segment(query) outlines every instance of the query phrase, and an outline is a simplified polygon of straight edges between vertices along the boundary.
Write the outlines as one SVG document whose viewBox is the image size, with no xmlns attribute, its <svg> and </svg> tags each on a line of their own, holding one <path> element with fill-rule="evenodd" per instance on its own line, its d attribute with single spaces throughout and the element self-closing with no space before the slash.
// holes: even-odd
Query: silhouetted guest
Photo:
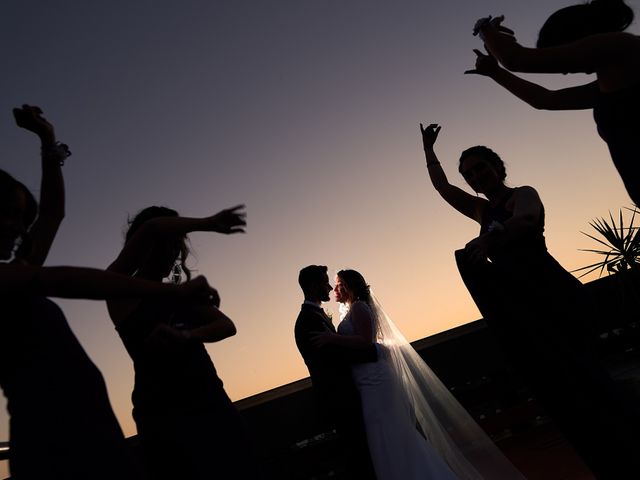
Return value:
<svg viewBox="0 0 640 480">
<path fill-rule="evenodd" d="M 70 267 L 42 267 L 64 214 L 64 190 L 61 167 L 69 152 L 65 146 L 56 142 L 53 127 L 42 117 L 40 108 L 25 105 L 13 111 L 18 125 L 37 134 L 42 141 L 42 176 L 40 209 L 28 189 L 6 172 L 0 170 L 0 261 L 0 281 L 0 384 L 7 399 L 7 407 L 10 417 L 10 442 L 9 465 L 12 477 L 18 480 L 140 479 L 139 471 L 130 456 L 121 430 L 111 408 L 102 375 L 87 355 L 72 332 L 60 308 L 46 297 L 99 299 L 130 296 L 167 296 L 197 300 L 213 293 L 203 278 L 183 287 L 156 284 L 94 269 Z"/>
<path fill-rule="evenodd" d="M 326 266 L 310 265 L 300 271 L 298 281 L 304 295 L 304 302 L 295 324 L 295 339 L 297 347 L 307 366 L 311 378 L 317 409 L 327 423 L 336 427 L 343 459 L 353 479 L 376 479 L 368 447 L 359 394 L 352 377 L 350 368 L 353 363 L 376 362 L 377 352 L 374 344 L 369 344 L 361 348 L 355 349 L 337 345 L 320 346 L 313 340 L 320 334 L 328 332 L 336 333 L 335 327 L 322 308 L 321 303 L 328 300 L 332 287 L 329 282 Z"/>
<path fill-rule="evenodd" d="M 459 212 L 480 224 L 480 235 L 468 243 L 464 250 L 456 251 L 456 260 L 464 282 L 489 327 L 500 341 L 516 366 L 529 382 L 535 395 L 560 429 L 598 478 L 626 478 L 623 472 L 638 471 L 636 417 L 631 405 L 626 404 L 615 384 L 594 356 L 594 339 L 583 323 L 585 318 L 582 284 L 559 264 L 547 251 L 544 235 L 544 208 L 535 189 L 529 186 L 510 187 L 505 184 L 506 172 L 503 162 L 495 152 L 485 146 L 476 146 L 463 151 L 460 158 L 459 170 L 471 189 L 487 198 L 472 195 L 449 183 L 433 148 L 440 129 L 436 124 L 421 129 L 430 180 L 442 198 Z"/>
<path fill-rule="evenodd" d="M 613 161 L 632 200 L 640 206 L 640 85 L 640 37 L 624 32 L 634 19 L 633 11 L 621 0 L 594 0 L 590 2 L 560 9 L 549 17 L 540 31 L 536 48 L 525 48 L 515 41 L 512 31 L 500 25 L 504 17 L 480 19 L 476 25 L 476 32 L 480 34 L 490 55 L 486 55 L 477 50 L 476 68 L 465 73 L 475 73 L 487 76 L 536 109 L 553 110 L 569 110 L 592 109 L 599 134 L 607 144 Z M 597 80 L 587 84 L 553 91 L 513 75 L 507 70 L 530 73 L 596 73 Z M 499 62 L 506 68 L 500 68 Z"/>
<path fill-rule="evenodd" d="M 153 479 L 240 479 L 256 477 L 253 451 L 241 418 L 227 395 L 205 346 L 206 342 L 216 342 L 235 335 L 236 329 L 231 319 L 218 309 L 219 297 L 216 302 L 206 305 L 176 303 L 171 298 L 150 300 L 140 299 L 108 302 L 109 313 L 134 364 L 135 384 L 132 396 L 133 414 L 146 463 Z M 205 231 L 231 234 L 242 232 L 245 224 L 243 206 L 237 206 L 206 218 L 179 217 L 176 211 L 163 207 L 149 207 L 141 211 L 130 224 L 123 249 L 116 260 L 109 266 L 109 270 L 160 283 L 171 274 L 176 282 L 183 275 L 189 278 L 191 273 L 185 264 L 188 254 L 186 234 L 193 231 Z"/>
</svg>

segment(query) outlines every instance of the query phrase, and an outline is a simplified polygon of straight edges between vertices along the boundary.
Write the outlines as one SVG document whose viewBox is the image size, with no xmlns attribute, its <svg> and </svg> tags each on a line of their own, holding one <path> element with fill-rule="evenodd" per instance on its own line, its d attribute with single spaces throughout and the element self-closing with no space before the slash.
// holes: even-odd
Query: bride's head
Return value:
<svg viewBox="0 0 640 480">
<path fill-rule="evenodd" d="M 340 303 L 349 304 L 349 305 L 357 301 L 363 301 L 369 304 L 371 300 L 370 288 L 362 275 L 358 272 L 354 270 L 340 270 L 337 275 L 334 290 L 336 301 Z"/>
</svg>

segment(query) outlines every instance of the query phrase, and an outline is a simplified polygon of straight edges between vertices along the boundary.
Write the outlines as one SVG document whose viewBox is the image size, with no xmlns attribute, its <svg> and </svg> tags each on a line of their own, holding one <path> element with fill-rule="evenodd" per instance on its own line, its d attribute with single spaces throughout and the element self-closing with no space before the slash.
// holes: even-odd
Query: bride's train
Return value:
<svg viewBox="0 0 640 480">
<path fill-rule="evenodd" d="M 371 303 L 365 303 L 370 310 L 374 325 L 373 330 L 379 353 L 379 362 L 352 365 L 353 376 L 360 394 L 370 450 L 378 480 L 411 480 L 415 479 L 444 480 L 495 480 L 521 480 L 525 478 L 509 461 L 442 383 L 417 353 L 386 314 L 375 297 L 371 295 Z M 355 335 L 348 311 L 338 329 L 340 334 Z"/>
</svg>

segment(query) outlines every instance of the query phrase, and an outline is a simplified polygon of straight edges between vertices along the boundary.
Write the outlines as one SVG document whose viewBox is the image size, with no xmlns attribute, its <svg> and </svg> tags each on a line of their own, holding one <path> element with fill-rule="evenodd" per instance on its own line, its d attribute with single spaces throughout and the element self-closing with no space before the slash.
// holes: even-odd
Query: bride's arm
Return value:
<svg viewBox="0 0 640 480">
<path fill-rule="evenodd" d="M 323 346 L 330 345 L 355 350 L 369 350 L 374 344 L 373 337 L 373 316 L 371 311 L 368 306 L 362 302 L 357 302 L 352 305 L 350 310 L 351 320 L 355 331 L 355 335 L 346 335 L 328 332 L 321 334 L 314 338 L 314 343 L 318 346 Z"/>
</svg>

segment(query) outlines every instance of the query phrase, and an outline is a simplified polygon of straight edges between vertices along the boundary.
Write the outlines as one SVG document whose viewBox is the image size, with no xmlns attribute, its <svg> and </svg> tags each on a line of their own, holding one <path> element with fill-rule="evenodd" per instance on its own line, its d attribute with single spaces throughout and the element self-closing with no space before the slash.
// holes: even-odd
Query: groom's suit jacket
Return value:
<svg viewBox="0 0 640 480">
<path fill-rule="evenodd" d="M 374 346 L 366 350 L 357 350 L 331 345 L 319 347 L 313 345 L 312 338 L 320 333 L 329 332 L 336 333 L 335 328 L 321 307 L 305 303 L 302 307 L 295 324 L 295 338 L 297 346 L 308 368 L 314 389 L 322 403 L 329 401 L 329 405 L 349 401 L 356 401 L 356 405 L 359 405 L 359 397 L 351 376 L 350 364 L 355 363 L 377 361 L 377 354 Z"/>
</svg>

